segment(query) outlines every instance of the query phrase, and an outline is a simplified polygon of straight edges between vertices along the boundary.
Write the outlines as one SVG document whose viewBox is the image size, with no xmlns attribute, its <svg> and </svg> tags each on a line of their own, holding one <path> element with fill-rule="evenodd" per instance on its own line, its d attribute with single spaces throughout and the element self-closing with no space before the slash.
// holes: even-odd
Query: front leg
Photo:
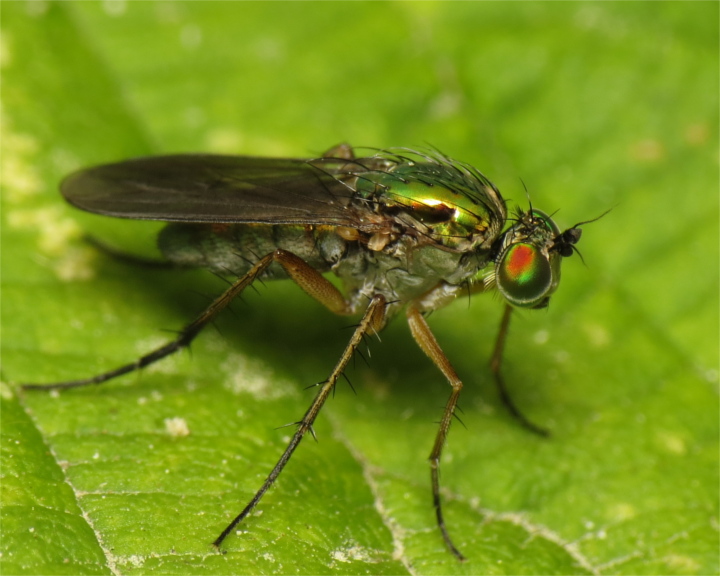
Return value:
<svg viewBox="0 0 720 576">
<path fill-rule="evenodd" d="M 514 418 L 519 421 L 522 426 L 534 433 L 544 437 L 550 436 L 550 431 L 534 423 L 528 418 L 523 413 L 514 402 L 506 385 L 502 373 L 502 359 L 513 309 L 511 305 L 506 303 L 491 360 L 490 366 L 501 400 L 507 409 Z M 483 282 L 479 282 L 465 289 L 468 295 L 487 291 L 487 287 Z"/>
<path fill-rule="evenodd" d="M 502 358 L 512 312 L 513 308 L 508 304 L 506 304 L 491 361 L 491 369 L 502 401 L 508 410 L 524 427 L 532 432 L 545 437 L 550 436 L 550 431 L 535 424 L 526 417 L 515 404 L 507 390 L 501 370 Z"/>
</svg>

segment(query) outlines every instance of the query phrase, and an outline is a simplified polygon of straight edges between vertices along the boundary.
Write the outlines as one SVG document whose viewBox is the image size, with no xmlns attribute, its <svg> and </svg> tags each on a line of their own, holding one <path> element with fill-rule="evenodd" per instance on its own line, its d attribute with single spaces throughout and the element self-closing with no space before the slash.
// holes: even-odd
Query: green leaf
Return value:
<svg viewBox="0 0 720 576">
<path fill-rule="evenodd" d="M 718 574 L 718 5 L 714 3 L 399 3 L 3 2 L 0 56 L 3 76 L 2 171 L 2 555 L 2 574 L 284 574 L 289 573 Z M 463 426 L 453 426 L 441 466 L 447 528 L 469 562 L 459 564 L 446 549 L 434 522 L 427 459 L 450 387 L 414 344 L 400 317 L 371 345 L 372 359 L 348 371 L 357 397 L 343 383 L 316 422 L 317 442 L 303 441 L 280 479 L 219 555 L 209 544 L 253 495 L 278 458 L 295 423 L 310 403 L 311 385 L 326 378 L 349 337 L 348 319 L 335 318 L 291 284 L 271 283 L 249 292 L 184 354 L 103 386 L 54 394 L 19 391 L 19 382 L 50 382 L 94 375 L 145 354 L 201 311 L 225 284 L 205 272 L 140 269 L 93 250 L 56 190 L 59 179 L 75 168 L 144 154 L 191 151 L 311 157 L 342 141 L 368 146 L 434 146 L 483 170 L 511 200 L 525 206 L 524 180 L 534 204 L 567 226 L 612 211 L 587 227 L 579 245 L 587 267 L 576 256 L 565 261 L 563 282 L 548 312 L 520 312 L 513 321 L 505 357 L 505 375 L 516 402 L 532 420 L 553 430 L 551 439 L 535 438 L 509 416 L 493 387 L 488 364 L 502 307 L 496 298 L 478 296 L 431 315 L 430 324 L 465 384 L 461 401 Z M 94 229 L 135 250 L 152 249 L 151 234 L 135 222 L 103 220 Z"/>
</svg>

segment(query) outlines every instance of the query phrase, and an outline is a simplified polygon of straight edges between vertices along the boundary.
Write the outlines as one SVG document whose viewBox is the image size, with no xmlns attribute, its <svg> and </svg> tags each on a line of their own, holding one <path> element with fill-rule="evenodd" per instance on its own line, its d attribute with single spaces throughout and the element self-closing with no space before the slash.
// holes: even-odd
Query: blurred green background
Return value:
<svg viewBox="0 0 720 576">
<path fill-rule="evenodd" d="M 5 574 L 361 574 L 718 574 L 718 3 L 493 3 L 402 2 L 390 3 L 68 2 L 1 2 L 0 64 L 2 72 L 2 551 L 0 571 Z M 502 308 L 498 299 L 482 295 L 433 314 L 429 323 L 466 384 L 461 401 L 465 426 L 453 426 L 441 475 L 449 530 L 469 561 L 461 565 L 448 553 L 434 524 L 427 459 L 449 386 L 415 346 L 401 317 L 371 344 L 372 358 L 348 371 L 358 396 L 342 385 L 315 424 L 319 442 L 306 441 L 238 536 L 229 537 L 221 556 L 209 544 L 257 488 L 278 457 L 291 430 L 277 427 L 299 419 L 313 396 L 305 387 L 326 378 L 350 334 L 347 319 L 335 318 L 291 285 L 269 283 L 248 294 L 186 353 L 104 387 L 53 394 L 17 392 L 17 382 L 48 382 L 91 375 L 144 354 L 198 313 L 225 285 L 208 273 L 139 269 L 98 253 L 81 240 L 82 229 L 56 192 L 60 177 L 82 166 L 147 154 L 189 151 L 312 157 L 343 140 L 358 146 L 433 146 L 484 171 L 512 203 L 526 204 L 523 181 L 534 203 L 566 227 L 614 209 L 584 230 L 579 257 L 565 261 L 563 282 L 548 311 L 518 313 L 510 330 L 505 375 L 516 401 L 530 418 L 554 432 L 548 441 L 528 434 L 505 412 L 491 383 L 488 362 Z M 136 222 L 107 221 L 100 228 L 129 246 L 149 244 Z"/>
</svg>

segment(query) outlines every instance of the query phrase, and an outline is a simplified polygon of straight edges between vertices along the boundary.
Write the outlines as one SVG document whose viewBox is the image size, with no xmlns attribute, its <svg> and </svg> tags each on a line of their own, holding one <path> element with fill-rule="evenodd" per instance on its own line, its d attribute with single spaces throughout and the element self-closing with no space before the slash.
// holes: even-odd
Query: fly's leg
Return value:
<svg viewBox="0 0 720 576">
<path fill-rule="evenodd" d="M 431 477 L 433 501 L 438 526 L 448 548 L 458 560 L 464 562 L 465 558 L 453 543 L 447 530 L 442 512 L 439 483 L 439 463 L 461 390 L 463 385 L 418 308 L 411 304 L 407 310 L 407 318 L 412 335 L 419 346 L 445 376 L 452 388 L 452 391 L 444 409 L 439 428 L 430 457 Z"/>
<path fill-rule="evenodd" d="M 240 522 L 244 520 L 258 503 L 280 474 L 305 435 L 309 430 L 312 434 L 312 426 L 321 409 L 360 343 L 366 335 L 377 332 L 384 326 L 386 319 L 385 311 L 386 302 L 384 296 L 376 295 L 371 301 L 353 335 L 332 372 L 321 388 L 303 417 L 297 424 L 297 429 L 282 455 L 260 488 L 239 515 L 227 526 L 213 543 L 214 547 L 219 547 L 224 540 Z"/>
<path fill-rule="evenodd" d="M 129 254 L 110 245 L 90 235 L 84 235 L 83 240 L 97 250 L 113 258 L 114 260 L 135 266 L 156 269 L 178 269 L 177 265 L 171 262 L 165 260 L 145 257 Z"/>
<path fill-rule="evenodd" d="M 507 388 L 501 372 L 502 358 L 509 327 L 511 317 L 513 309 L 511 305 L 506 304 L 504 310 L 499 330 L 490 364 L 491 369 L 501 400 L 506 408 L 515 419 L 519 421 L 521 425 L 530 431 L 541 436 L 546 437 L 550 436 L 549 430 L 535 424 L 526 417 L 520 410 L 514 402 Z M 468 294 L 483 292 L 487 289 L 483 283 L 478 283 L 468 288 Z"/>
<path fill-rule="evenodd" d="M 491 360 L 491 369 L 502 401 L 510 413 L 526 428 L 534 433 L 546 437 L 550 435 L 548 430 L 535 424 L 528 419 L 523 414 L 514 403 L 506 387 L 501 371 L 502 357 L 512 312 L 512 307 L 508 304 L 506 304 L 501 322 L 500 328 Z"/>
<path fill-rule="evenodd" d="M 203 312 L 192 322 L 184 327 L 177 338 L 141 357 L 135 361 L 90 378 L 49 384 L 23 384 L 24 389 L 66 389 L 100 384 L 114 378 L 143 368 L 189 345 L 205 326 L 213 320 L 236 297 L 255 280 L 274 262 L 281 265 L 290 278 L 294 281 L 307 293 L 336 314 L 351 314 L 349 306 L 341 292 L 318 272 L 300 258 L 285 250 L 277 249 L 259 260 L 247 273 L 236 281 Z"/>
<path fill-rule="evenodd" d="M 182 330 L 177 338 L 131 363 L 88 379 L 44 385 L 26 384 L 23 388 L 36 389 L 63 389 L 102 383 L 116 377 L 139 369 L 159 360 L 188 345 L 210 321 L 273 263 L 278 263 L 293 281 L 309 295 L 335 313 L 344 315 L 353 313 L 350 305 L 339 290 L 306 262 L 288 251 L 278 249 L 259 260 L 246 274 L 234 283 L 199 316 Z M 286 449 L 264 483 L 245 508 L 227 527 L 213 543 L 217 548 L 238 523 L 242 521 L 257 504 L 282 471 L 305 434 L 312 430 L 312 426 L 324 403 L 358 347 L 366 335 L 379 332 L 386 323 L 386 302 L 383 296 L 377 295 L 371 301 L 340 359 L 301 420 L 296 431 Z"/>
</svg>

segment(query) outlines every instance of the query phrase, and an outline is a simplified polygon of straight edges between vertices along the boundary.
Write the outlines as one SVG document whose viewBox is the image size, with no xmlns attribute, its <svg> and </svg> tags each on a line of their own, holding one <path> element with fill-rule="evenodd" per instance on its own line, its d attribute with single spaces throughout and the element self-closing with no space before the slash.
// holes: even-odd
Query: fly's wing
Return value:
<svg viewBox="0 0 720 576">
<path fill-rule="evenodd" d="M 72 174 L 61 183 L 61 192 L 69 203 L 85 211 L 114 217 L 147 220 L 190 222 L 294 224 L 321 224 L 357 227 L 355 212 L 350 206 L 354 190 L 333 176 L 348 162 L 340 159 L 323 158 L 314 161 L 215 155 L 173 155 L 142 158 L 89 168 Z"/>
</svg>

